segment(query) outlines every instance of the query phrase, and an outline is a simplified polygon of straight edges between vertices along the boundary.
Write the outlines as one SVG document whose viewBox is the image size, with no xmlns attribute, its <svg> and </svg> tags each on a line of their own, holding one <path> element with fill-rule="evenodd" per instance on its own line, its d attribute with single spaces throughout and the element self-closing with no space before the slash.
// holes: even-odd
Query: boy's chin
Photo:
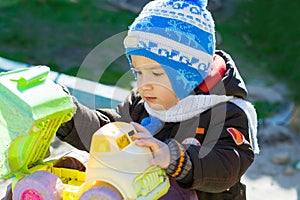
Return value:
<svg viewBox="0 0 300 200">
<path fill-rule="evenodd" d="M 169 109 L 159 104 L 147 104 L 154 110 L 159 111 L 163 111 Z"/>
</svg>

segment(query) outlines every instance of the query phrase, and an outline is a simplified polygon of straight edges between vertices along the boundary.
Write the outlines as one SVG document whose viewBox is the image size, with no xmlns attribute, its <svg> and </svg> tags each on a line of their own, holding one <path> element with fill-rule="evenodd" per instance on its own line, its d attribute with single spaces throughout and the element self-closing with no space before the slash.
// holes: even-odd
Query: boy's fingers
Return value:
<svg viewBox="0 0 300 200">
<path fill-rule="evenodd" d="M 150 148 L 152 152 L 158 151 L 159 149 L 159 145 L 152 139 L 139 139 L 141 140 L 136 140 L 136 144 L 140 146 L 145 146 Z"/>
<path fill-rule="evenodd" d="M 134 126 L 134 127 L 137 132 L 135 135 L 135 137 L 139 139 L 140 138 L 148 138 L 152 137 L 151 133 L 143 126 L 135 122 L 130 122 L 130 124 Z"/>
<path fill-rule="evenodd" d="M 138 139 L 147 138 L 152 138 L 152 135 L 150 133 L 146 132 L 138 132 L 133 136 L 136 136 L 134 137 Z"/>
<path fill-rule="evenodd" d="M 148 130 L 143 126 L 138 123 L 134 122 L 130 122 L 131 126 L 132 124 L 136 130 L 136 131 L 141 132 L 148 132 Z"/>
</svg>

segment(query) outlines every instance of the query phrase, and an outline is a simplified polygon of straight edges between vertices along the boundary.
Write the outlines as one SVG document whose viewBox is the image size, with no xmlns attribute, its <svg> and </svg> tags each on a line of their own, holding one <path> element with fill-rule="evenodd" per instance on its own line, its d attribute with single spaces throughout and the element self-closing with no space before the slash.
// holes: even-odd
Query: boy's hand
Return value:
<svg viewBox="0 0 300 200">
<path fill-rule="evenodd" d="M 131 121 L 131 125 L 133 125 L 137 132 L 135 135 L 136 140 L 135 143 L 139 146 L 149 147 L 152 152 L 153 156 L 152 164 L 160 167 L 164 169 L 165 169 L 169 166 L 170 162 L 170 151 L 168 145 L 160 141 L 153 137 L 149 131 L 146 128 L 139 124 Z"/>
</svg>

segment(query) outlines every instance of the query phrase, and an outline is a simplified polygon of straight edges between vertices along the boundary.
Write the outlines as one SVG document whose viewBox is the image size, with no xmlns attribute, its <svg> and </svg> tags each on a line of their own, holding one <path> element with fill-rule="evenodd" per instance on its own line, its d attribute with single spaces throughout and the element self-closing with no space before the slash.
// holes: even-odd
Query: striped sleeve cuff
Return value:
<svg viewBox="0 0 300 200">
<path fill-rule="evenodd" d="M 190 158 L 186 152 L 184 148 L 180 143 L 173 139 L 168 139 L 168 140 L 164 142 L 169 146 L 170 151 L 171 159 L 170 163 L 167 169 L 166 168 L 166 173 L 172 177 L 176 180 L 180 180 L 184 178 L 188 173 L 191 169 L 191 163 Z"/>
</svg>

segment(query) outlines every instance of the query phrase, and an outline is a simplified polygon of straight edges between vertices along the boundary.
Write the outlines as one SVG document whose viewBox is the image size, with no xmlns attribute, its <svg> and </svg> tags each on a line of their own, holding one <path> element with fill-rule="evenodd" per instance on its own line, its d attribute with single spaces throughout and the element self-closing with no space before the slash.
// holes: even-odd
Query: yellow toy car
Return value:
<svg viewBox="0 0 300 200">
<path fill-rule="evenodd" d="M 75 108 L 69 95 L 63 91 L 60 87 L 48 78 L 49 69 L 46 65 L 29 68 L 0 73 L 0 140 L 0 178 L 7 178 L 14 177 L 12 185 L 12 195 L 14 200 L 36 200 L 40 199 L 47 200 L 77 200 L 100 199 L 104 198 L 113 200 L 118 199 L 158 199 L 167 192 L 170 186 L 168 178 L 163 169 L 151 165 L 152 154 L 148 148 L 136 146 L 134 142 L 134 136 L 136 132 L 132 125 L 122 122 L 113 122 L 102 127 L 93 135 L 90 152 L 86 166 L 74 169 L 59 164 L 69 157 L 63 157 L 57 160 L 44 161 L 48 150 L 57 130 L 62 123 L 71 119 L 74 113 Z M 78 157 L 75 157 L 76 163 Z"/>
<path fill-rule="evenodd" d="M 80 189 L 80 193 L 84 192 L 83 197 L 88 196 L 89 197 L 103 190 L 108 191 L 112 194 L 114 194 L 114 199 L 156 199 L 166 193 L 169 187 L 169 182 L 164 170 L 155 166 L 151 166 L 150 161 L 152 158 L 152 154 L 148 148 L 141 147 L 134 145 L 134 135 L 136 132 L 131 124 L 120 122 L 115 122 L 106 125 L 101 128 L 93 135 L 90 152 L 90 156 L 86 173 L 86 180 Z"/>
</svg>

